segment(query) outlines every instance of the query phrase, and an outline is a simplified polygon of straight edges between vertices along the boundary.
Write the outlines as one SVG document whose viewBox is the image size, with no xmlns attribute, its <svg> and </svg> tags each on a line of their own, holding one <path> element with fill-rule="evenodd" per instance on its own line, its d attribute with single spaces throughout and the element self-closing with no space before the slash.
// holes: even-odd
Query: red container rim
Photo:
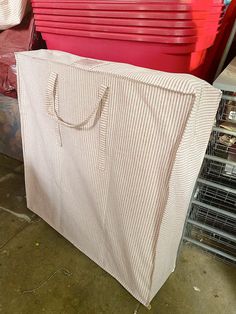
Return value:
<svg viewBox="0 0 236 314">
<path fill-rule="evenodd" d="M 192 28 L 182 28 L 184 29 L 178 28 L 175 29 L 171 28 L 157 28 L 129 26 L 104 25 L 100 25 L 73 23 L 62 22 L 46 21 L 40 21 L 36 20 L 35 22 L 36 26 L 40 26 L 52 28 L 72 29 L 77 30 L 98 31 L 112 33 L 112 32 L 132 34 L 141 34 L 146 35 L 144 34 L 167 36 L 177 36 L 181 37 L 188 36 L 194 36 L 205 35 L 206 33 L 206 28 L 200 28 L 196 29 Z M 217 32 L 217 27 L 209 27 L 207 30 L 207 35 L 215 35 Z"/>
<path fill-rule="evenodd" d="M 101 3 L 92 1 L 88 2 L 75 2 L 73 3 L 65 1 L 60 3 L 56 2 L 49 2 L 33 1 L 32 4 L 33 8 L 40 8 L 75 9 L 87 10 L 120 11 L 162 11 L 160 12 L 172 11 L 176 12 L 183 11 L 190 12 L 194 11 L 201 12 L 208 12 L 215 13 L 219 12 L 223 10 L 224 6 L 223 4 L 217 4 L 209 6 L 205 5 L 204 7 L 198 3 L 192 4 L 172 3 L 146 3 L 124 2 L 113 2 L 105 3 L 101 2 Z"/>
<path fill-rule="evenodd" d="M 209 27 L 214 26 L 218 27 L 222 19 L 204 20 L 198 20 L 194 21 L 190 20 L 164 20 L 142 19 L 129 19 L 107 18 L 101 18 L 85 17 L 67 16 L 61 15 L 39 14 L 34 15 L 36 22 L 37 20 L 44 21 L 49 21 L 75 23 L 93 24 L 106 25 L 111 25 L 134 26 L 154 27 L 185 28 L 190 28 Z"/>
<path fill-rule="evenodd" d="M 159 44 L 172 44 L 176 45 L 181 44 L 179 45 L 186 44 L 196 44 L 200 38 L 201 42 L 208 39 L 213 40 L 215 36 L 209 35 L 199 37 L 195 36 L 175 37 L 167 36 L 169 37 L 161 36 L 146 35 L 134 34 L 110 33 L 99 32 L 95 31 L 87 31 L 63 29 L 45 27 L 39 26 L 41 27 L 37 27 L 37 30 L 43 33 L 50 33 L 66 35 L 74 36 L 79 37 L 79 36 L 84 37 L 104 38 L 108 39 L 119 40 L 146 42 L 151 42 Z"/>
<path fill-rule="evenodd" d="M 99 3 L 128 3 L 145 3 L 163 4 L 167 4 L 176 5 L 180 4 L 179 0 L 167 0 L 169 1 L 163 0 L 147 0 L 149 1 L 141 0 L 100 0 L 102 1 L 97 0 L 93 1 L 94 0 L 88 1 L 90 0 L 67 0 L 69 1 L 63 0 L 50 0 L 51 3 Z M 221 5 L 225 4 L 223 0 L 181 0 L 181 4 L 197 5 L 201 5 L 204 7 L 207 5 Z M 45 0 L 31 0 L 32 3 L 46 3 L 49 1 Z"/>
<path fill-rule="evenodd" d="M 76 16 L 99 17 L 123 18 L 147 19 L 180 20 L 194 20 L 215 19 L 219 19 L 221 14 L 220 12 L 218 13 L 194 12 L 183 12 L 179 13 L 173 12 L 152 12 L 130 11 L 100 11 L 80 10 L 58 9 L 50 9 L 34 8 L 33 11 L 37 14 L 63 15 L 70 16 Z"/>
<path fill-rule="evenodd" d="M 117 45 L 121 44 L 122 45 L 127 43 L 133 47 L 131 48 L 137 48 L 145 46 L 145 49 L 157 49 L 161 53 L 173 54 L 180 55 L 184 55 L 202 51 L 212 46 L 213 42 L 212 40 L 208 40 L 203 43 L 193 44 L 182 44 L 178 45 L 174 44 L 160 44 L 149 42 L 120 40 L 103 38 L 96 38 L 87 36 L 81 36 L 77 37 L 66 34 L 56 33 L 54 29 L 53 32 L 48 31 L 46 32 L 42 32 L 42 36 L 46 41 L 51 39 L 60 41 L 60 48 L 65 39 L 70 41 L 74 43 L 74 44 L 82 38 L 87 38 L 85 39 L 89 41 L 90 45 L 94 42 L 95 46 L 98 44 L 103 47 L 104 42 L 109 42 L 113 48 L 113 43 Z M 64 49 L 59 48 L 55 45 L 52 49 L 57 49 L 62 50 Z"/>
</svg>

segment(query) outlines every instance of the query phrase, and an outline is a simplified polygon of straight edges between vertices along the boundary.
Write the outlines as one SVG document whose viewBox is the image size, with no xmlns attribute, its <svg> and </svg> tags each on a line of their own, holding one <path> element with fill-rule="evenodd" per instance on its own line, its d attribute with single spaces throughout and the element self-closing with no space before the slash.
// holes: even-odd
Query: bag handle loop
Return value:
<svg viewBox="0 0 236 314">
<path fill-rule="evenodd" d="M 58 94 L 57 90 L 58 86 L 58 74 L 52 71 L 49 77 L 47 91 L 47 99 L 46 104 L 47 108 L 47 113 L 53 117 L 58 123 L 62 125 L 70 128 L 81 129 L 88 129 L 92 127 L 96 124 L 98 117 L 99 109 L 101 109 L 103 101 L 107 99 L 106 95 L 108 91 L 108 87 L 102 84 L 100 87 L 99 94 L 98 98 L 94 107 L 92 111 L 85 119 L 81 121 L 77 124 L 73 124 L 64 120 L 59 114 L 58 111 L 58 107 L 57 102 Z"/>
</svg>

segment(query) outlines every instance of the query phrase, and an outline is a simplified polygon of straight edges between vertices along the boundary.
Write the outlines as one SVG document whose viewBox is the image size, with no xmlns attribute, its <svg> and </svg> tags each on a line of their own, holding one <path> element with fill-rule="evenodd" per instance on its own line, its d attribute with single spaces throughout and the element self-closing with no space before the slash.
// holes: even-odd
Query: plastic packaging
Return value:
<svg viewBox="0 0 236 314">
<path fill-rule="evenodd" d="M 7 95 L 7 96 L 16 97 L 16 80 L 15 59 L 14 52 L 21 51 L 30 50 L 35 47 L 36 48 L 40 47 L 42 43 L 42 39 L 39 35 L 35 33 L 35 29 L 34 20 L 31 13 L 24 18 L 21 24 L 13 28 L 4 31 L 0 33 L 0 93 Z"/>
<path fill-rule="evenodd" d="M 5 96 L 0 93 L 0 131 L 1 135 L 0 140 L 0 152 L 11 157 L 21 160 L 23 159 L 22 152 L 21 130 L 20 129 L 20 117 L 18 105 L 18 101 L 16 99 Z"/>
</svg>

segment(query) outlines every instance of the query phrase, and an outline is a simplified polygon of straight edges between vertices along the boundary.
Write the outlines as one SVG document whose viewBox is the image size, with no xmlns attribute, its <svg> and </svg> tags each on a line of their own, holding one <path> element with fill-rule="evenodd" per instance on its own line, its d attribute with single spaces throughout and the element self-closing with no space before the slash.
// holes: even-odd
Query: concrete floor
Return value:
<svg viewBox="0 0 236 314">
<path fill-rule="evenodd" d="M 133 314 L 138 303 L 119 283 L 100 268 L 44 222 L 26 208 L 24 187 L 23 168 L 21 163 L 7 157 L 0 155 L 0 312 L 4 314 L 33 314 L 37 313 L 62 314 Z M 141 305 L 137 314 L 236 314 L 236 267 L 230 266 L 218 261 L 196 248 L 184 245 L 181 250 L 176 270 L 161 289 L 152 302 L 152 309 L 149 311 Z M 18 217 L 12 214 L 9 210 L 14 212 Z M 32 220 L 28 223 L 25 218 Z"/>
</svg>

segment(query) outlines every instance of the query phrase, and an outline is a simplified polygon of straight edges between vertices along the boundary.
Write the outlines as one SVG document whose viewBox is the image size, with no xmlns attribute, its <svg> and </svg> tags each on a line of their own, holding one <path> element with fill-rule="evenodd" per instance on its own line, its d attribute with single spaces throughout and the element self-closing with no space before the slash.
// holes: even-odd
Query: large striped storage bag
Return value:
<svg viewBox="0 0 236 314">
<path fill-rule="evenodd" d="M 27 202 L 29 208 L 41 217 L 83 252 L 120 282 L 134 297 L 147 306 L 174 269 L 178 248 L 191 195 L 204 155 L 215 114 L 220 98 L 220 91 L 214 88 L 207 83 L 190 75 L 165 73 L 126 64 L 108 62 L 84 58 L 58 51 L 41 50 L 37 51 L 17 53 L 18 92 L 22 126 Z"/>
</svg>

